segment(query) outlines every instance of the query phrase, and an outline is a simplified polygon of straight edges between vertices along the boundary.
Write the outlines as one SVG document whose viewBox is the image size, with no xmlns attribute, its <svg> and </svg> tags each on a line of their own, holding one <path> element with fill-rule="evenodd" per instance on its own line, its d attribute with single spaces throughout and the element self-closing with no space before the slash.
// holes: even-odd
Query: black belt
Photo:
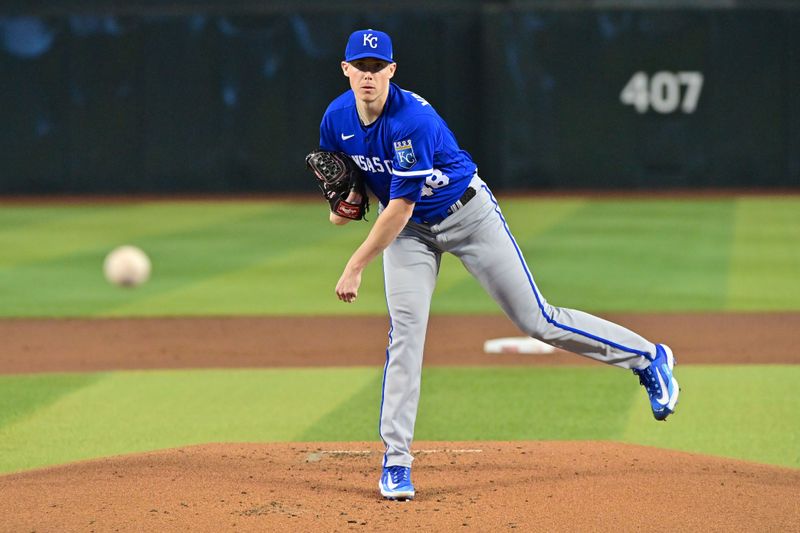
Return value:
<svg viewBox="0 0 800 533">
<path fill-rule="evenodd" d="M 459 200 L 447 209 L 447 214 L 448 216 L 452 214 L 458 210 L 463 207 L 473 198 L 474 198 L 477 192 L 473 187 L 469 186 L 467 188 Z"/>
<path fill-rule="evenodd" d="M 460 199 L 449 207 L 448 208 L 443 216 L 436 217 L 430 220 L 425 220 L 424 223 L 433 225 L 439 223 L 466 205 L 470 200 L 476 196 L 477 192 L 473 187 L 469 186 L 462 195 Z"/>
</svg>

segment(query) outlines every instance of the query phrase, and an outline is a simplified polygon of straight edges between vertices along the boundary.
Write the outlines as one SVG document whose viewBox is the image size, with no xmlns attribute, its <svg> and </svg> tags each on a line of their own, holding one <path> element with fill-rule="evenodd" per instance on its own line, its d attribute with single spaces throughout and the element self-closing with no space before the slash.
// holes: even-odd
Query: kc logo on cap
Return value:
<svg viewBox="0 0 800 533">
<path fill-rule="evenodd" d="M 378 37 L 373 35 L 372 33 L 365 33 L 364 36 L 364 46 L 368 45 L 372 48 L 376 50 L 377 46 Z"/>
<path fill-rule="evenodd" d="M 345 52 L 345 61 L 350 62 L 357 59 L 368 58 L 374 58 L 389 62 L 394 62 L 393 58 L 392 43 L 391 39 L 388 34 L 381 31 L 370 29 L 354 31 L 349 37 Z"/>
</svg>

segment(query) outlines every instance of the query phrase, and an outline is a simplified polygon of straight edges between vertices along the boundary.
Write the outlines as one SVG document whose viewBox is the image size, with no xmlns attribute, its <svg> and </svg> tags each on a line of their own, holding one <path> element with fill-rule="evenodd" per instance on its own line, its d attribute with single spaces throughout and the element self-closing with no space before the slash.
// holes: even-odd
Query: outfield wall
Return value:
<svg viewBox="0 0 800 533">
<path fill-rule="evenodd" d="M 776 187 L 800 186 L 800 3 L 794 2 L 674 2 L 620 1 L 509 2 L 371 3 L 366 15 L 362 3 L 210 1 L 158 2 L 7 1 L 0 10 L 0 193 L 241 192 L 314 191 L 314 184 L 303 173 L 303 155 L 317 144 L 318 122 L 328 101 L 348 87 L 338 67 L 347 33 L 359 27 L 378 27 L 393 35 L 399 68 L 395 81 L 427 98 L 447 121 L 495 189 L 555 188 Z"/>
</svg>

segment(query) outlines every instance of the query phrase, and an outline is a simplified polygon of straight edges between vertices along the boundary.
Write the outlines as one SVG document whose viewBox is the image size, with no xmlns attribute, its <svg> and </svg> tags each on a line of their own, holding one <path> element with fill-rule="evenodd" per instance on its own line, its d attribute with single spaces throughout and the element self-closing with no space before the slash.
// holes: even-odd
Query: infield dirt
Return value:
<svg viewBox="0 0 800 533">
<path fill-rule="evenodd" d="M 800 522 L 800 471 L 733 460 L 606 442 L 421 442 L 416 445 L 415 483 L 422 488 L 413 502 L 389 502 L 378 496 L 376 470 L 382 451 L 377 443 L 347 443 L 313 444 L 215 444 L 89 461 L 0 477 L 0 512 L 3 531 L 410 531 L 501 531 L 792 531 Z"/>
<path fill-rule="evenodd" d="M 93 460 L 0 476 L 0 531 L 290 531 L 315 529 L 321 531 L 452 530 L 591 531 L 796 531 L 800 522 L 800 471 L 728 459 L 608 442 L 415 442 L 414 480 L 420 492 L 413 502 L 387 502 L 378 495 L 377 480 L 382 450 L 379 442 L 352 443 L 214 444 Z M 0 373 L 162 368 L 383 365 L 387 320 L 379 318 L 203 318 L 64 320 L 0 320 Z M 604 315 L 655 340 L 667 340 L 682 364 L 800 363 L 795 341 L 800 325 L 800 313 L 764 314 Z M 432 317 L 425 365 L 599 364 L 570 354 L 488 356 L 481 352 L 485 338 L 520 335 L 505 317 Z M 332 350 L 347 331 L 361 331 L 358 343 L 348 342 L 348 350 Z"/>
<path fill-rule="evenodd" d="M 4 346 L 0 353 L 0 373 L 115 370 L 120 369 L 345 366 L 384 366 L 388 324 L 385 317 L 205 317 L 197 318 L 73 319 L 0 319 L 0 336 Z M 800 313 L 777 313 L 605 314 L 605 318 L 630 328 L 655 342 L 668 342 L 680 364 L 795 364 L 800 362 L 796 339 L 800 326 Z M 483 353 L 483 342 L 490 338 L 521 335 L 505 316 L 431 316 L 426 344 L 425 365 L 564 365 L 599 364 L 592 360 L 562 351 L 547 355 L 513 355 L 491 356 Z"/>
</svg>

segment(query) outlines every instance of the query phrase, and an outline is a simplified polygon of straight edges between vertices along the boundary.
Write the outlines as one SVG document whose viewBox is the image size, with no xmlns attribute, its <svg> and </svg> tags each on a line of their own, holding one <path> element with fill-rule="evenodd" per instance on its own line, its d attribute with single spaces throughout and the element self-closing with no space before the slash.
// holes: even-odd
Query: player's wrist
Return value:
<svg viewBox="0 0 800 533">
<path fill-rule="evenodd" d="M 333 212 L 329 212 L 329 221 L 335 225 L 344 225 L 350 222 L 352 220 L 344 217 L 342 217 Z"/>
</svg>

